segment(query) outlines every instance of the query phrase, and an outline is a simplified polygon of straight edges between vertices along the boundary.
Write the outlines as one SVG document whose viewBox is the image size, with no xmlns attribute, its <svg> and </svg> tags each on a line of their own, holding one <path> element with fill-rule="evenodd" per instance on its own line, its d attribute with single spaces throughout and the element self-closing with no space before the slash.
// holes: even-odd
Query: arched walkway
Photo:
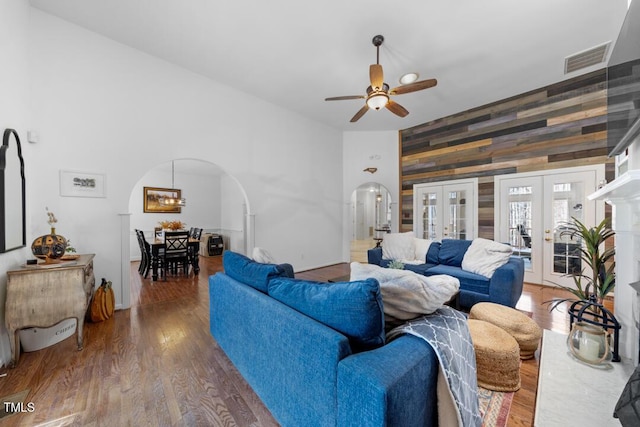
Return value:
<svg viewBox="0 0 640 427">
<path fill-rule="evenodd" d="M 186 224 L 186 228 L 195 227 L 202 228 L 204 233 L 214 233 L 222 235 L 225 241 L 225 248 L 250 255 L 254 242 L 253 218 L 246 192 L 237 179 L 227 172 L 220 166 L 206 160 L 183 158 L 162 163 L 147 171 L 132 188 L 129 200 L 129 214 L 121 215 L 123 282 L 123 308 L 130 307 L 130 278 L 126 272 L 130 272 L 130 261 L 140 259 L 140 252 L 134 230 L 140 229 L 148 236 L 152 236 L 154 227 L 161 221 L 181 221 Z M 181 197 L 186 199 L 186 206 L 182 207 L 179 212 L 169 212 L 145 211 L 144 194 L 145 187 L 165 189 L 181 189 Z"/>
</svg>

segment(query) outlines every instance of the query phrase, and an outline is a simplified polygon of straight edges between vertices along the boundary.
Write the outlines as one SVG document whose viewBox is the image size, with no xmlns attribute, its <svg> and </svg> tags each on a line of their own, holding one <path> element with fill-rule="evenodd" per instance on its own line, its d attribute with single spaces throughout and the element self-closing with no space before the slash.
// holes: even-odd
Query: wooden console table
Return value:
<svg viewBox="0 0 640 427">
<path fill-rule="evenodd" d="M 630 359 L 624 359 L 618 363 L 611 362 L 608 370 L 601 369 L 579 362 L 570 355 L 566 343 L 567 335 L 545 329 L 543 333 L 535 411 L 534 426 L 538 427 L 593 426 L 621 426 L 620 422 L 613 416 L 615 406 L 627 382 L 635 369 Z"/>
<path fill-rule="evenodd" d="M 12 357 L 10 366 L 15 367 L 19 360 L 20 348 L 19 330 L 31 327 L 50 327 L 68 318 L 74 318 L 78 321 L 76 330 L 78 350 L 83 350 L 83 328 L 86 312 L 93 293 L 95 281 L 93 270 L 93 262 L 94 254 L 80 255 L 77 260 L 64 262 L 55 266 L 26 266 L 20 269 L 8 271 L 7 291 L 5 311 L 5 322 L 9 334 Z"/>
</svg>

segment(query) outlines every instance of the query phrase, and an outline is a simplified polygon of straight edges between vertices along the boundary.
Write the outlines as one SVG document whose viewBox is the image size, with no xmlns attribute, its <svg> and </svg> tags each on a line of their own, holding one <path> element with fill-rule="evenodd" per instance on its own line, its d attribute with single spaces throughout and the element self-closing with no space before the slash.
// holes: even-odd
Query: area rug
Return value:
<svg viewBox="0 0 640 427">
<path fill-rule="evenodd" d="M 482 418 L 482 427 L 505 427 L 507 423 L 510 409 L 513 400 L 514 392 L 509 392 L 505 393 L 488 390 L 478 386 L 479 405 Z"/>
<path fill-rule="evenodd" d="M 0 420 L 10 416 L 16 413 L 11 411 L 7 412 L 5 405 L 6 402 L 17 403 L 24 403 L 27 396 L 29 392 L 29 388 L 20 392 L 7 396 L 0 398 Z"/>
</svg>

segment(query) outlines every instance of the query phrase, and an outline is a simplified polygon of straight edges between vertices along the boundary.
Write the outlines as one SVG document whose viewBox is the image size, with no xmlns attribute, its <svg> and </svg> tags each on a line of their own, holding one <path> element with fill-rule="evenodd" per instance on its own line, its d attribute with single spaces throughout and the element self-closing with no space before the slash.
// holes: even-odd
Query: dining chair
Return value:
<svg viewBox="0 0 640 427">
<path fill-rule="evenodd" d="M 151 246 L 147 240 L 142 230 L 135 229 L 141 253 L 141 259 L 140 266 L 138 270 L 141 275 L 146 279 L 150 270 L 151 270 L 152 258 Z"/>
<path fill-rule="evenodd" d="M 192 238 L 197 239 L 195 240 L 200 240 L 202 235 L 203 229 L 201 228 L 195 228 L 193 234 L 192 233 Z"/>
<path fill-rule="evenodd" d="M 169 270 L 176 275 L 178 270 L 181 266 L 185 275 L 189 275 L 189 260 L 188 247 L 189 233 L 186 231 L 166 231 L 164 235 L 164 252 L 162 256 L 162 269 L 164 273 L 165 281 Z"/>
<path fill-rule="evenodd" d="M 136 237 L 139 247 L 141 254 L 141 258 L 138 270 L 139 273 L 142 274 L 145 268 L 145 264 L 146 262 L 144 250 L 141 240 L 140 234 L 141 230 L 135 229 Z"/>
<path fill-rule="evenodd" d="M 136 230 L 136 233 L 141 253 L 141 260 L 139 268 L 139 273 L 146 278 L 150 269 L 151 265 L 151 250 L 142 230 Z"/>
<path fill-rule="evenodd" d="M 200 228 L 195 227 L 197 228 L 192 228 L 192 230 L 189 235 L 191 239 L 200 240 L 202 235 L 203 230 L 204 229 Z M 190 257 L 194 257 L 199 256 L 199 254 L 195 252 L 195 247 L 191 246 L 190 245 L 188 249 L 189 255 Z"/>
<path fill-rule="evenodd" d="M 163 235 L 163 228 L 161 227 L 154 227 L 154 238 L 159 239 L 161 239 Z"/>
</svg>

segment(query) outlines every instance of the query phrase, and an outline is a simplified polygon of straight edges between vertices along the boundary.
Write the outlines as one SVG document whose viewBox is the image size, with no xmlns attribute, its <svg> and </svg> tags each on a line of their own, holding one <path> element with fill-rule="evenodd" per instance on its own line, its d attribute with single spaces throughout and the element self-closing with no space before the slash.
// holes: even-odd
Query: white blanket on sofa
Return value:
<svg viewBox="0 0 640 427">
<path fill-rule="evenodd" d="M 373 278 L 379 281 L 385 316 L 388 321 L 413 319 L 421 315 L 433 313 L 458 292 L 459 288 L 459 280 L 451 276 L 443 275 L 426 276 L 407 270 L 384 268 L 371 264 L 363 264 L 354 261 L 351 265 L 351 281 Z"/>
<path fill-rule="evenodd" d="M 468 271 L 478 274 L 488 278 L 491 278 L 496 269 L 507 263 L 513 251 L 511 246 L 490 240 L 481 238 L 474 239 L 464 255 L 461 265 L 462 269 Z"/>
</svg>

